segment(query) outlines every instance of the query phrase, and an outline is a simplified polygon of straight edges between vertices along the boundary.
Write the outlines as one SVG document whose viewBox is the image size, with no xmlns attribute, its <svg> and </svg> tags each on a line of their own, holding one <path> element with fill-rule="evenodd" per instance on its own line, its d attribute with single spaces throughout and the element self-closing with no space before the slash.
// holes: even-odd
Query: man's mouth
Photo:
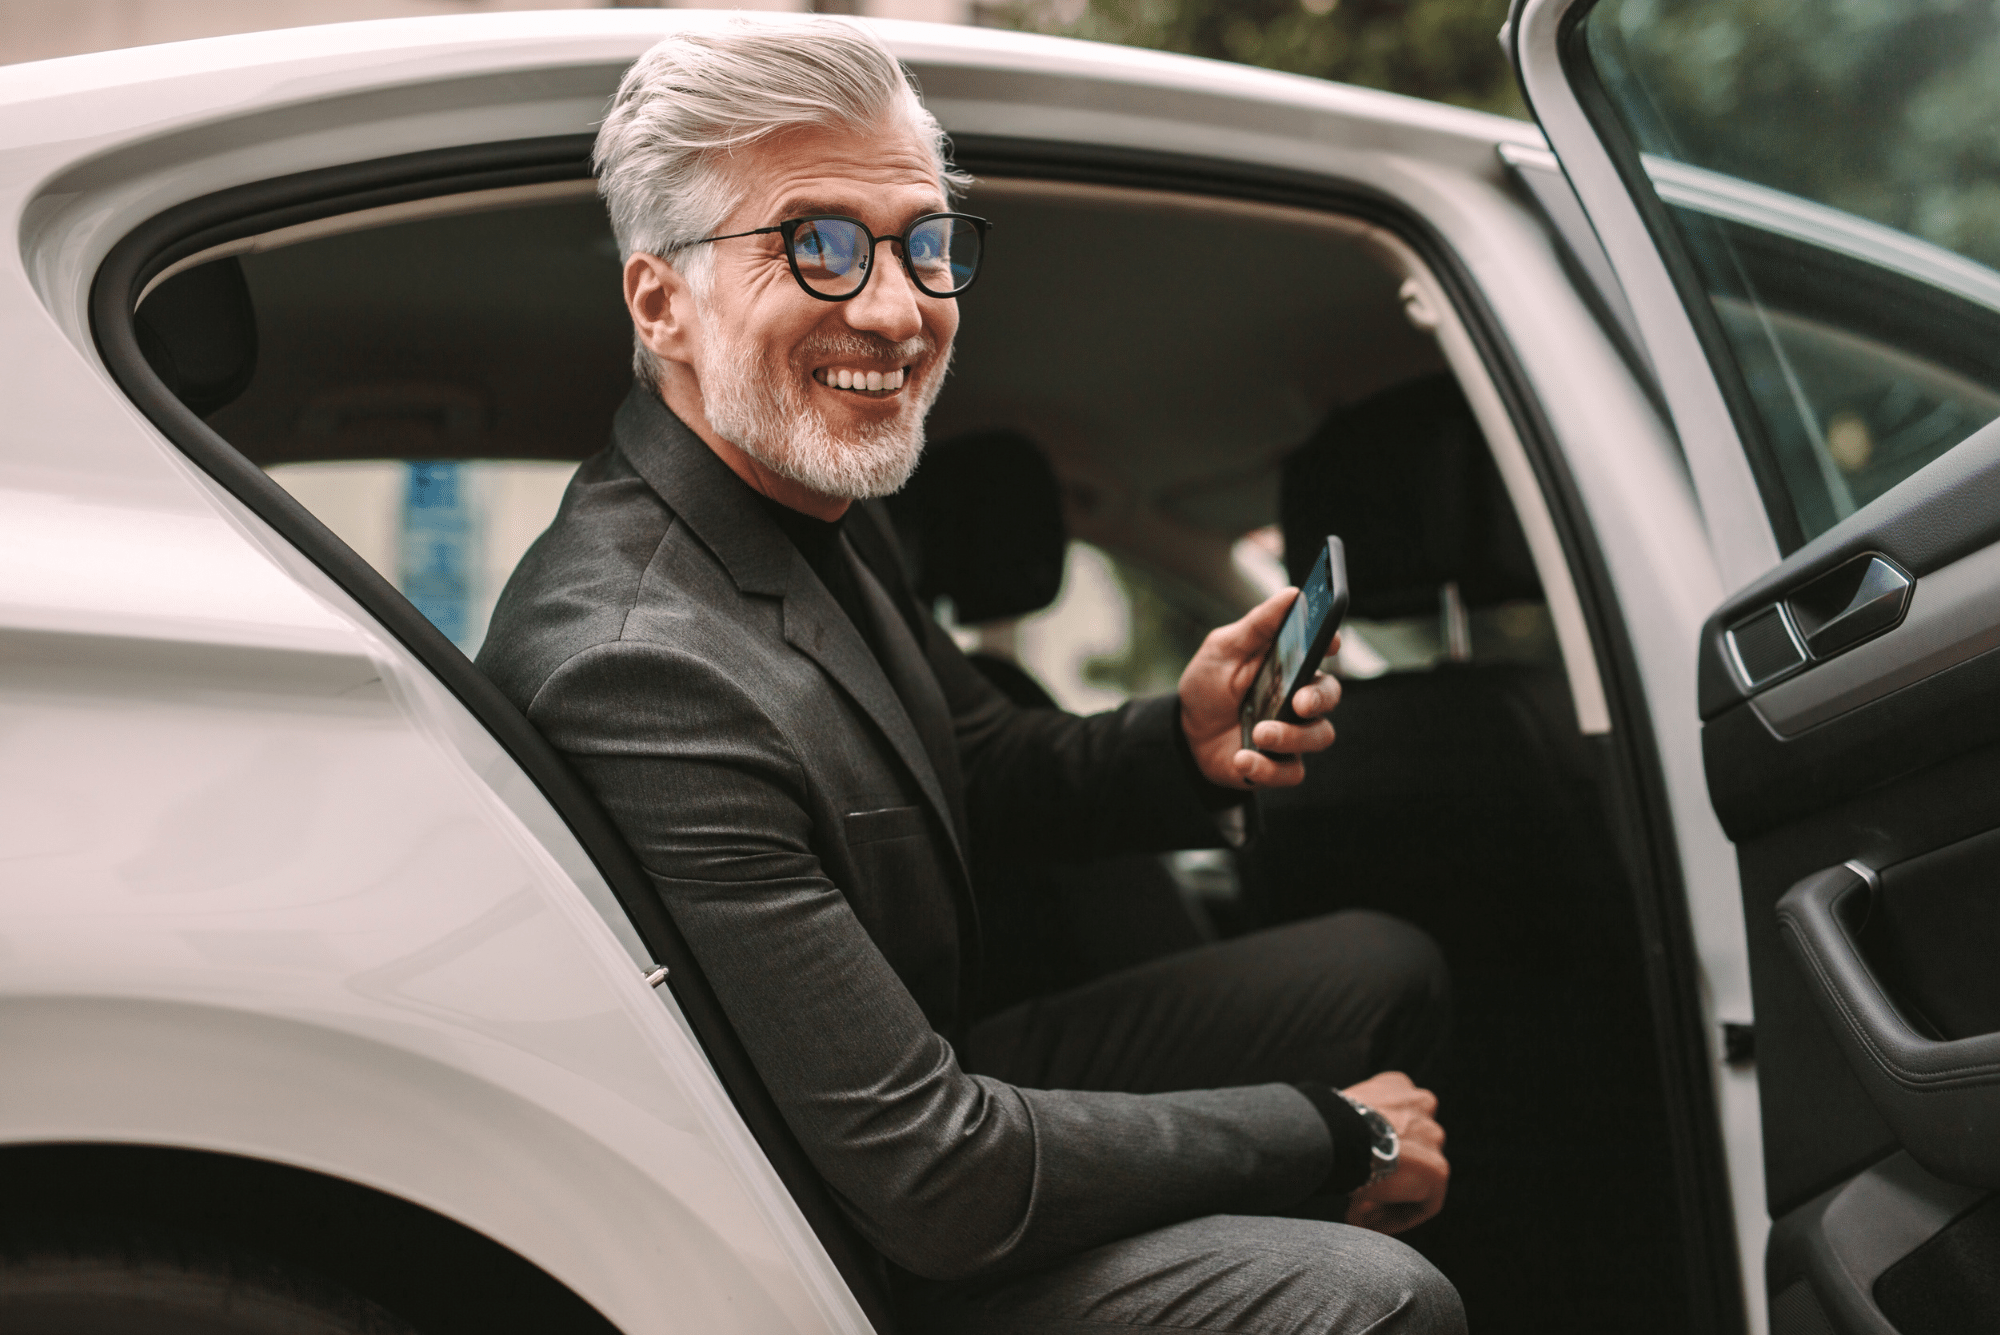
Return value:
<svg viewBox="0 0 2000 1335">
<path fill-rule="evenodd" d="M 884 397 L 900 390 L 906 382 L 909 368 L 905 367 L 890 370 L 831 367 L 823 367 L 812 372 L 813 379 L 823 386 L 871 397 Z"/>
</svg>

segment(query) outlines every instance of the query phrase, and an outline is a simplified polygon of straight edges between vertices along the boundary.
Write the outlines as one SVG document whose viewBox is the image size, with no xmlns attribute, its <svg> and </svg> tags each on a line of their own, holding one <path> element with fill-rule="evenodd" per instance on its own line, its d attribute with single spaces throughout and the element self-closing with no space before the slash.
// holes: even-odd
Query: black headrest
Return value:
<svg viewBox="0 0 2000 1335">
<path fill-rule="evenodd" d="M 148 295 L 135 314 L 135 333 L 150 366 L 173 393 L 197 415 L 206 417 L 235 399 L 248 385 L 256 366 L 257 338 L 254 310 L 240 263 L 233 257 L 193 267 L 164 281 Z"/>
<path fill-rule="evenodd" d="M 928 603 L 942 596 L 951 598 L 959 623 L 974 624 L 1026 615 L 1050 604 L 1060 590 L 1067 542 L 1060 485 L 1047 459 L 1032 442 L 1015 432 L 999 431 L 958 437 L 929 445 L 912 480 L 887 503 L 916 572 L 915 591 Z"/>
<path fill-rule="evenodd" d="M 1542 598 L 1527 544 L 1476 420 L 1452 376 L 1442 375 L 1407 383 L 1333 414 L 1284 464 L 1279 497 L 1287 569 L 1294 583 L 1306 577 L 1326 535 L 1342 536 L 1348 563 L 1352 614 L 1375 620 L 1437 611 L 1441 585 L 1455 580 L 1468 607 Z"/>
</svg>

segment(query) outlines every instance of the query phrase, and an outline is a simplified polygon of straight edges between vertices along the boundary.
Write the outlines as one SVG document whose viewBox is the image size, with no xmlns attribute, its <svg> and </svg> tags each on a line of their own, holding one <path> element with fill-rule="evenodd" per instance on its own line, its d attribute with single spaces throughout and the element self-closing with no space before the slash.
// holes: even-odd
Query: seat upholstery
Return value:
<svg viewBox="0 0 2000 1335">
<path fill-rule="evenodd" d="M 1352 594 L 1349 615 L 1382 620 L 1437 610 L 1441 585 L 1455 581 L 1468 609 L 1542 597 L 1527 544 L 1479 427 L 1454 378 L 1443 375 L 1420 378 L 1335 413 L 1285 461 L 1280 482 L 1280 516 L 1287 568 L 1294 583 L 1306 577 L 1324 536 L 1335 533 L 1344 539 Z"/>
<path fill-rule="evenodd" d="M 1423 928 L 1442 946 L 1453 977 L 1457 1052 L 1440 1090 L 1454 1170 L 1449 1207 L 1416 1241 L 1460 1287 L 1475 1328 L 1483 1315 L 1530 1309 L 1559 1286 L 1570 1330 L 1626 1327 L 1639 1290 L 1656 1287 L 1664 1329 L 1677 1291 L 1662 1260 L 1678 1250 L 1667 1138 L 1635 902 L 1610 834 L 1598 779 L 1600 752 L 1580 734 L 1561 665 L 1480 662 L 1476 640 L 1471 661 L 1345 683 L 1332 749 L 1309 759 L 1303 785 L 1258 796 L 1260 832 L 1244 856 L 1246 892 L 1267 926 L 1355 907 L 1389 911 Z M 1455 384 L 1437 378 L 1408 384 L 1334 416 L 1286 462 L 1281 499 L 1288 558 L 1295 568 L 1329 531 L 1345 539 L 1356 613 L 1377 619 L 1437 612 L 1442 584 L 1455 581 L 1469 608 L 1541 597 L 1526 547 L 1477 425 Z M 1562 1258 L 1591 1257 L 1591 1265 L 1550 1270 Z M 1552 1127 L 1561 1150 L 1545 1150 Z"/>
<path fill-rule="evenodd" d="M 1040 448 L 1015 432 L 991 432 L 948 439 L 929 446 L 917 475 L 888 505 L 913 568 L 913 586 L 923 600 L 950 599 L 961 625 L 1022 617 L 1046 607 L 1059 594 L 1068 541 L 1058 480 Z M 1202 943 L 1205 938 L 1159 858 L 1140 855 L 1069 864 L 1027 863 L 996 849 L 973 849 L 973 873 L 983 946 L 981 1013 L 986 1013 Z M 1044 687 L 1016 662 L 990 654 L 973 653 L 972 663 L 1015 703 L 1031 708 L 1057 708 Z"/>
</svg>

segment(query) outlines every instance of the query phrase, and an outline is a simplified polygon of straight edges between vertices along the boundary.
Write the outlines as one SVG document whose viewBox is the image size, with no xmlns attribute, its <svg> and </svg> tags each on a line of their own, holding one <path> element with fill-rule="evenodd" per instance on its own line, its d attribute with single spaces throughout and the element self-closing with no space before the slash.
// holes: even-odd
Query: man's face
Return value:
<svg viewBox="0 0 2000 1335">
<path fill-rule="evenodd" d="M 958 322 L 956 301 L 928 296 L 914 286 L 893 243 L 878 245 L 872 274 L 860 295 L 842 302 L 819 301 L 801 289 L 790 270 L 780 234 L 716 242 L 710 296 L 700 304 L 692 366 L 709 423 L 718 433 L 768 467 L 827 496 L 854 498 L 887 494 L 905 481 L 923 447 L 923 419 L 942 384 Z M 717 234 L 742 231 L 809 214 L 840 214 L 861 220 L 877 237 L 900 236 L 916 216 L 945 210 L 929 149 L 913 132 L 893 123 L 868 131 L 810 128 L 779 135 L 739 154 L 733 177 L 747 187 L 743 201 Z M 843 375 L 858 387 L 840 388 Z"/>
</svg>

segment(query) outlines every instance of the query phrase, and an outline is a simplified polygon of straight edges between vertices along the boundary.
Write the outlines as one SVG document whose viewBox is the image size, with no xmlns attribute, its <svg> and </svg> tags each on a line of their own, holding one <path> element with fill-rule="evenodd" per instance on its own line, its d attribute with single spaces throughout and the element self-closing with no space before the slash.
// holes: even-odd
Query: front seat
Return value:
<svg viewBox="0 0 2000 1335">
<path fill-rule="evenodd" d="M 1501 1310 L 1534 1310 L 1550 1280 L 1541 1258 L 1589 1255 L 1604 1274 L 1655 1263 L 1677 1245 L 1672 1217 L 1630 1209 L 1630 1200 L 1663 1200 L 1664 1109 L 1635 898 L 1611 840 L 1597 777 L 1600 752 L 1580 734 L 1561 663 L 1484 661 L 1477 633 L 1468 659 L 1344 683 L 1333 748 L 1309 759 L 1303 785 L 1258 796 L 1261 831 L 1244 853 L 1246 891 L 1272 925 L 1350 907 L 1390 911 L 1427 931 L 1444 951 L 1454 984 L 1455 1055 L 1440 1088 L 1454 1169 L 1450 1205 L 1418 1243 L 1469 1294 Z M 1437 615 L 1448 584 L 1471 612 L 1542 598 L 1524 539 L 1481 433 L 1455 382 L 1442 376 L 1404 385 L 1335 415 L 1287 460 L 1280 497 L 1288 564 L 1295 579 L 1329 532 L 1345 539 L 1354 616 L 1380 622 Z M 1591 1265 L 1563 1279 L 1578 1293 L 1597 1282 Z M 1544 1156 L 1536 1147 L 1554 1125 L 1561 1150 Z"/>
<path fill-rule="evenodd" d="M 1306 781 L 1298 788 L 1261 794 L 1251 887 L 1267 922 L 1283 922 L 1386 896 L 1398 912 L 1433 930 L 1450 927 L 1468 875 L 1488 883 L 1532 864 L 1540 877 L 1560 875 L 1569 833 L 1579 816 L 1576 788 L 1590 770 L 1560 663 L 1482 663 L 1475 639 L 1470 659 L 1345 683 L 1332 750 L 1308 760 Z M 1377 622 L 1436 616 L 1455 598 L 1470 615 L 1506 602 L 1541 602 L 1541 590 L 1522 534 L 1476 421 L 1451 376 L 1415 381 L 1335 414 L 1284 463 L 1279 504 L 1288 572 L 1297 582 L 1328 533 L 1344 538 L 1351 591 L 1350 616 Z"/>
<path fill-rule="evenodd" d="M 1025 617 L 1051 604 L 1060 591 L 1068 541 L 1060 484 L 1041 449 L 1017 433 L 1000 431 L 958 437 L 930 445 L 909 484 L 888 503 L 911 567 L 913 589 L 928 607 L 949 598 L 959 625 L 976 625 Z M 972 869 L 983 944 L 980 1015 L 990 1014 L 1019 1002 L 1204 943 L 1206 936 L 1189 912 L 1171 875 L 1156 856 L 1138 855 L 1054 865 L 1008 860 L 1001 850 L 974 849 Z M 1044 686 L 1016 661 L 974 651 L 970 660 L 1010 701 L 1027 708 L 1058 708 Z"/>
</svg>

